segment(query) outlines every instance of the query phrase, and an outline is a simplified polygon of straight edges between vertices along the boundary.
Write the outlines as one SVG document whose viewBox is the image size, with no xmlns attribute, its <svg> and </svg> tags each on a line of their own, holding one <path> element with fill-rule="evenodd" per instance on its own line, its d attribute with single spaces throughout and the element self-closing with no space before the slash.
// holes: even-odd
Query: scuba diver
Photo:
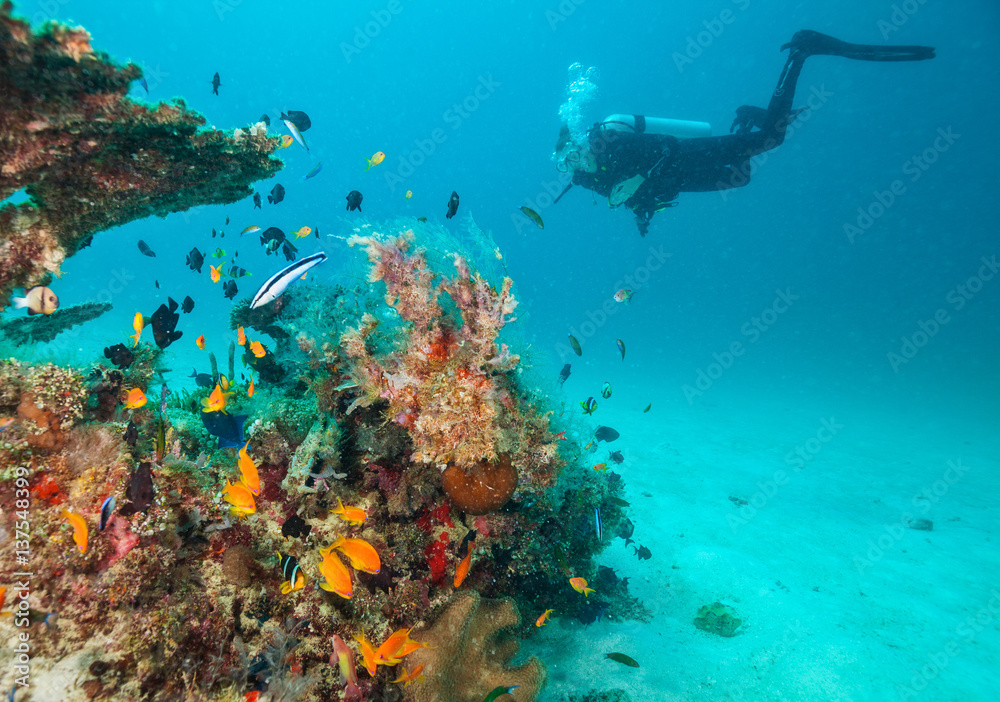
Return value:
<svg viewBox="0 0 1000 702">
<path fill-rule="evenodd" d="M 558 170 L 572 173 L 572 180 L 557 198 L 556 203 L 574 184 L 608 197 L 611 208 L 623 204 L 633 211 L 640 234 L 645 236 L 654 213 L 677 204 L 675 200 L 681 192 L 709 192 L 745 186 L 750 180 L 750 160 L 753 156 L 775 148 L 783 142 L 786 129 L 805 108 L 794 110 L 792 105 L 796 84 L 806 59 L 813 55 L 830 55 L 866 61 L 916 61 L 934 58 L 934 47 L 865 45 L 848 43 L 811 30 L 804 30 L 796 33 L 780 50 L 789 49 L 789 55 L 767 109 L 745 105 L 738 108 L 728 135 L 712 137 L 707 123 L 643 117 L 638 115 L 614 115 L 594 125 L 587 134 L 587 143 L 577 143 L 566 124 L 561 129 L 555 155 Z"/>
</svg>

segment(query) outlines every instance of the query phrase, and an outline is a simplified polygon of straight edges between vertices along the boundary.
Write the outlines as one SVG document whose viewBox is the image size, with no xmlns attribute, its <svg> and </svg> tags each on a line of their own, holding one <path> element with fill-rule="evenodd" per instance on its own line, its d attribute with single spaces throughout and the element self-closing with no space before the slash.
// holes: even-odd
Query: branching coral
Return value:
<svg viewBox="0 0 1000 702">
<path fill-rule="evenodd" d="M 78 305 L 59 309 L 49 315 L 18 317 L 0 322 L 0 333 L 10 339 L 16 345 L 50 341 L 63 332 L 73 327 L 99 317 L 112 309 L 111 303 L 85 303 Z"/>
<path fill-rule="evenodd" d="M 508 631 L 520 624 L 520 615 L 512 600 L 485 600 L 474 592 L 462 592 L 455 595 L 430 628 L 414 633 L 413 638 L 426 644 L 407 658 L 408 666 L 424 665 L 425 683 L 414 687 L 408 699 L 414 702 L 480 702 L 497 686 L 519 686 L 510 694 L 519 702 L 529 702 L 536 699 L 546 679 L 545 666 L 535 657 L 520 666 L 512 667 L 508 664 L 519 650 L 519 641 Z"/>
<path fill-rule="evenodd" d="M 92 233 L 152 215 L 162 216 L 198 205 L 233 202 L 251 194 L 249 183 L 272 176 L 282 164 L 270 156 L 279 143 L 260 128 L 234 137 L 215 130 L 204 130 L 205 119 L 179 101 L 148 107 L 126 98 L 131 83 L 141 77 L 141 70 L 133 63 L 121 68 L 91 48 L 87 31 L 50 22 L 36 35 L 25 21 L 11 18 L 12 4 L 6 0 L 0 7 L 0 200 L 24 187 L 32 201 L 0 208 L 0 306 L 14 287 L 46 282 Z"/>
</svg>

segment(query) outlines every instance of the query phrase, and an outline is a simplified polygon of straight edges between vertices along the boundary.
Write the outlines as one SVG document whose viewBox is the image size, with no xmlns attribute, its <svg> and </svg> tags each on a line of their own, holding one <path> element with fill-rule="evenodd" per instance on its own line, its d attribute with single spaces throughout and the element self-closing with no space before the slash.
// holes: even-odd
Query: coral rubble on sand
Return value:
<svg viewBox="0 0 1000 702">
<path fill-rule="evenodd" d="M 12 4 L 5 0 L 0 7 L 0 201 L 23 189 L 30 198 L 29 202 L 0 206 L 0 310 L 14 287 L 44 284 L 93 233 L 152 215 L 163 216 L 199 205 L 234 202 L 251 194 L 250 183 L 272 176 L 282 165 L 272 154 L 280 141 L 257 129 L 231 136 L 204 127 L 206 119 L 187 108 L 181 99 L 148 107 L 126 97 L 132 83 L 143 75 L 134 63 L 121 67 L 91 47 L 91 36 L 81 27 L 72 28 L 50 21 L 36 34 L 26 22 L 12 17 Z"/>
<path fill-rule="evenodd" d="M 537 700 L 546 675 L 541 661 L 516 661 L 518 639 L 538 631 L 531 624 L 545 608 L 588 623 L 599 617 L 642 617 L 644 609 L 611 570 L 595 565 L 605 545 L 594 532 L 594 511 L 600 509 L 607 534 L 625 522 L 622 480 L 590 470 L 579 446 L 562 438 L 545 398 L 522 380 L 526 365 L 501 337 L 515 306 L 512 281 L 492 285 L 442 229 L 414 225 L 393 236 L 366 231 L 361 243 L 370 262 L 372 286 L 344 287 L 302 281 L 262 309 L 235 304 L 230 324 L 264 345 L 264 357 L 244 350 L 230 361 L 226 415 L 246 437 L 245 445 L 221 449 L 217 423 L 204 421 L 210 389 L 170 390 L 158 378 L 163 351 L 142 340 L 124 363 L 117 339 L 100 340 L 110 348 L 88 369 L 0 361 L 0 504 L 14 504 L 26 490 L 30 617 L 34 675 L 50 675 L 56 666 L 73 671 L 71 700 L 95 697 L 114 700 L 242 699 L 245 692 L 264 691 L 263 699 L 340 699 L 480 702 L 494 687 L 514 685 L 517 702 Z M 0 514 L 0 559 L 13 563 L 16 550 L 17 510 Z M 586 576 L 597 591 L 585 601 L 567 580 Z M 405 686 L 392 680 L 421 665 L 422 680 Z M 254 376 L 255 393 L 233 375 L 235 363 Z M 122 401 L 139 389 L 147 403 L 128 411 Z M 422 240 L 453 252 L 449 258 L 432 259 Z M 332 653 L 334 634 L 350 649 Z M 0 634 L 10 634 L 12 622 L 0 618 Z M 467 577 L 455 574 L 468 555 Z"/>
</svg>

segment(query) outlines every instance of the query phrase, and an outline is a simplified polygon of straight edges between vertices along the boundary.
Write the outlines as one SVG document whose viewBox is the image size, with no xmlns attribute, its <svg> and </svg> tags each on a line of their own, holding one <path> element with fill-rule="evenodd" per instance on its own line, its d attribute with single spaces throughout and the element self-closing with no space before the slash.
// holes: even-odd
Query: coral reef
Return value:
<svg viewBox="0 0 1000 702">
<path fill-rule="evenodd" d="M 282 164 L 270 155 L 278 147 L 278 138 L 268 138 L 264 124 L 231 135 L 204 128 L 205 118 L 187 108 L 182 100 L 147 107 L 126 97 L 131 83 L 141 78 L 141 69 L 134 64 L 118 67 L 105 55 L 93 50 L 87 30 L 49 22 L 36 34 L 26 22 L 12 17 L 13 5 L 7 0 L 0 4 L 0 144 L 0 201 L 23 188 L 30 198 L 28 202 L 0 207 L 0 310 L 14 288 L 46 283 L 60 271 L 60 265 L 96 232 L 152 215 L 163 216 L 199 205 L 234 202 L 251 194 L 250 183 L 272 176 Z"/>
<path fill-rule="evenodd" d="M 0 334 L 8 338 L 16 345 L 51 341 L 64 331 L 99 317 L 112 309 L 111 303 L 83 303 L 78 305 L 59 309 L 48 315 L 18 317 L 6 320 L 0 320 Z"/>
<path fill-rule="evenodd" d="M 519 686 L 510 695 L 519 702 L 530 702 L 535 700 L 546 679 L 545 667 L 536 657 L 519 666 L 511 667 L 509 663 L 519 650 L 519 642 L 509 631 L 520 625 L 520 615 L 512 599 L 486 600 L 474 592 L 462 592 L 455 595 L 429 628 L 414 632 L 414 638 L 427 644 L 407 658 L 410 665 L 424 665 L 425 682 L 410 694 L 411 702 L 480 702 L 497 686 Z"/>
</svg>

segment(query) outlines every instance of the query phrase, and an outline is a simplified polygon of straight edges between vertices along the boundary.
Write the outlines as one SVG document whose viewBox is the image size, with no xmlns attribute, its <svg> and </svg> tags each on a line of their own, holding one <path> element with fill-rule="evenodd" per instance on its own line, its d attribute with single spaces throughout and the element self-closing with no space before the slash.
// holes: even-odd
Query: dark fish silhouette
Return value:
<svg viewBox="0 0 1000 702">
<path fill-rule="evenodd" d="M 124 518 L 140 512 L 144 513 L 151 507 L 155 495 L 155 491 L 152 480 L 152 463 L 142 462 L 130 478 L 126 490 L 126 495 L 129 500 L 119 512 Z"/>
<path fill-rule="evenodd" d="M 233 299 L 238 292 L 238 288 L 235 282 L 230 279 L 225 282 L 223 286 L 224 296 L 228 299 Z"/>
<path fill-rule="evenodd" d="M 294 261 L 296 257 L 296 252 L 297 250 L 287 239 L 281 243 L 281 250 L 287 261 Z"/>
<path fill-rule="evenodd" d="M 619 527 L 616 535 L 621 538 L 628 539 L 634 534 L 634 525 L 627 516 Z"/>
<path fill-rule="evenodd" d="M 277 204 L 284 200 L 285 193 L 285 189 L 280 183 L 275 185 L 267 199 L 270 204 Z"/>
<path fill-rule="evenodd" d="M 610 603 L 606 602 L 590 601 L 582 605 L 578 613 L 578 618 L 581 623 L 588 625 L 600 620 L 602 616 L 610 607 Z"/>
<path fill-rule="evenodd" d="M 217 234 L 217 232 L 215 228 L 213 228 L 212 231 L 212 238 L 216 238 Z"/>
<path fill-rule="evenodd" d="M 567 363 L 562 369 L 559 374 L 559 384 L 561 385 L 570 377 L 571 373 L 571 364 Z"/>
<path fill-rule="evenodd" d="M 361 204 L 363 200 L 363 196 L 358 190 L 351 190 L 346 198 L 347 204 L 346 210 L 351 211 L 356 210 L 361 211 Z"/>
<path fill-rule="evenodd" d="M 154 284 L 156 289 L 160 289 L 160 284 L 159 286 L 158 280 L 154 280 Z"/>
<path fill-rule="evenodd" d="M 216 72 L 213 77 L 211 84 L 212 84 L 212 93 L 215 95 L 219 95 L 218 89 L 221 85 L 220 76 L 218 72 Z"/>
<path fill-rule="evenodd" d="M 204 261 L 204 254 L 197 249 L 197 247 L 193 247 L 191 251 L 187 254 L 186 263 L 192 271 L 196 271 L 201 274 Z"/>
<path fill-rule="evenodd" d="M 638 560 L 647 560 L 651 558 L 651 551 L 647 547 L 640 545 L 637 549 L 634 545 L 633 548 L 637 556 L 638 556 Z"/>
<path fill-rule="evenodd" d="M 270 227 L 260 234 L 260 244 L 264 246 L 269 254 L 275 251 L 287 238 L 283 231 L 276 227 Z"/>
<path fill-rule="evenodd" d="M 621 451 L 614 451 L 609 454 L 609 459 L 615 463 L 620 464 L 624 462 L 624 457 Z"/>
<path fill-rule="evenodd" d="M 140 251 L 143 255 L 150 257 L 156 257 L 156 254 L 150 248 L 143 240 L 138 240 L 137 244 Z"/>
<path fill-rule="evenodd" d="M 234 278 L 246 276 L 248 271 L 240 266 L 236 265 L 232 265 L 229 271 L 229 275 Z"/>
<path fill-rule="evenodd" d="M 194 308 L 195 302 L 190 296 L 186 296 L 183 301 L 181 307 L 182 312 L 186 313 L 190 313 Z"/>
<path fill-rule="evenodd" d="M 307 524 L 299 515 L 292 515 L 283 524 L 281 530 L 282 536 L 286 538 L 302 538 L 307 537 L 311 529 L 311 525 Z"/>
<path fill-rule="evenodd" d="M 134 353 L 122 344 L 120 343 L 104 348 L 104 355 L 116 366 L 123 370 L 128 368 L 134 359 Z"/>
<path fill-rule="evenodd" d="M 293 110 L 291 110 L 286 113 L 281 113 L 281 119 L 291 121 L 301 133 L 307 130 L 311 127 L 311 120 L 305 112 Z"/>
<path fill-rule="evenodd" d="M 228 216 L 226 216 L 225 224 L 228 225 L 229 225 L 230 221 L 230 217 Z"/>
<path fill-rule="evenodd" d="M 77 249 L 78 251 L 91 246 L 93 238 L 93 235 L 90 235 L 80 243 Z"/>
<path fill-rule="evenodd" d="M 212 376 L 210 374 L 202 373 L 198 373 L 196 369 L 194 369 L 190 377 L 195 379 L 196 384 L 200 387 L 210 388 L 214 385 Z"/>
<path fill-rule="evenodd" d="M 270 126 L 271 122 L 270 118 L 269 117 L 266 113 L 262 114 L 258 121 L 258 122 L 262 122 L 266 124 L 264 125 Z"/>
<path fill-rule="evenodd" d="M 131 446 L 134 446 L 138 438 L 138 429 L 134 422 L 131 419 L 124 433 L 123 438 L 124 441 Z"/>
<path fill-rule="evenodd" d="M 599 426 L 595 432 L 594 437 L 597 441 L 613 442 L 620 437 L 620 433 L 612 428 L 607 426 Z"/>
<path fill-rule="evenodd" d="M 152 324 L 155 344 L 161 348 L 165 348 L 182 336 L 183 332 L 174 331 L 180 315 L 175 311 L 179 308 L 175 300 L 168 297 L 168 305 L 162 304 L 152 315 Z"/>
<path fill-rule="evenodd" d="M 220 412 L 200 412 L 203 424 L 209 433 L 219 438 L 219 448 L 243 448 L 245 441 L 245 437 L 243 427 L 248 415 L 227 414 Z"/>
<path fill-rule="evenodd" d="M 449 219 L 455 216 L 456 213 L 459 206 L 459 196 L 457 192 L 453 191 L 450 198 L 448 202 L 447 209 L 446 218 Z"/>
<path fill-rule="evenodd" d="M 143 78 L 139 80 L 140 84 L 144 89 L 148 96 L 149 91 L 147 81 Z"/>
<path fill-rule="evenodd" d="M 254 208 L 259 210 L 261 207 L 261 197 L 259 192 L 255 192 L 253 196 Z"/>
</svg>

